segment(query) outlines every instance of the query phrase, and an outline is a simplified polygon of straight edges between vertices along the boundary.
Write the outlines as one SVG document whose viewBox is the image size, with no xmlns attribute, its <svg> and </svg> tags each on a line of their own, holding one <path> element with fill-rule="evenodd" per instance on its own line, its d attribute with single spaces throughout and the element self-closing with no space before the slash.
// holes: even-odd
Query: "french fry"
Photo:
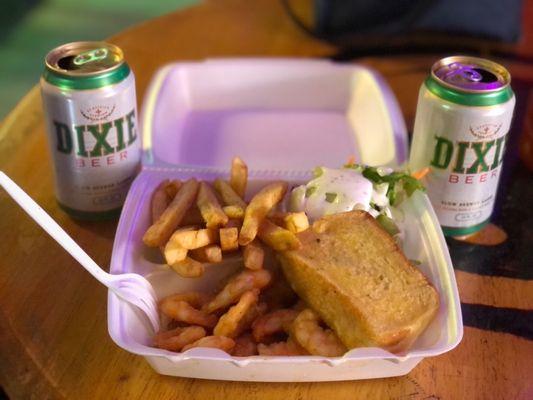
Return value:
<svg viewBox="0 0 533 400">
<path fill-rule="evenodd" d="M 151 222 L 155 223 L 163 213 L 167 207 L 169 203 L 169 199 L 166 191 L 166 187 L 169 183 L 169 179 L 162 181 L 154 191 L 151 198 Z"/>
<path fill-rule="evenodd" d="M 285 217 L 290 213 L 274 210 L 272 210 L 267 216 L 267 218 L 277 225 L 284 227 L 285 225 Z"/>
<path fill-rule="evenodd" d="M 178 180 L 172 180 L 165 185 L 165 191 L 168 197 L 169 201 L 170 201 L 174 198 L 181 187 L 182 186 L 182 182 Z"/>
<path fill-rule="evenodd" d="M 222 261 L 222 254 L 221 247 L 217 245 L 213 244 L 196 249 L 190 251 L 190 255 L 193 259 L 201 262 L 212 263 L 218 263 Z"/>
<path fill-rule="evenodd" d="M 261 223 L 276 204 L 280 202 L 285 194 L 288 186 L 286 182 L 279 181 L 271 183 L 263 188 L 254 196 L 246 209 L 242 227 L 240 233 L 239 240 L 239 244 L 243 246 L 251 242 L 256 236 Z"/>
<path fill-rule="evenodd" d="M 237 250 L 239 246 L 238 239 L 239 234 L 238 233 L 238 228 L 234 227 L 228 228 L 222 228 L 219 230 L 220 242 L 220 246 L 222 251 L 226 252 L 230 251 Z"/>
<path fill-rule="evenodd" d="M 248 175 L 248 168 L 244 161 L 237 157 L 233 157 L 230 178 L 230 185 L 237 194 L 242 198 L 244 198 L 246 190 Z"/>
<path fill-rule="evenodd" d="M 277 251 L 297 250 L 301 245 L 301 243 L 295 234 L 273 223 L 270 220 L 266 219 L 261 224 L 258 233 L 259 238 L 266 244 L 273 249 Z"/>
<path fill-rule="evenodd" d="M 161 250 L 165 258 L 166 263 L 169 265 L 178 261 L 182 261 L 187 257 L 188 249 L 183 248 L 180 244 L 173 240 L 174 235 L 178 232 L 187 231 L 193 231 L 198 228 L 195 226 L 185 226 L 177 229 L 166 244 L 165 246 L 161 246 Z"/>
<path fill-rule="evenodd" d="M 173 200 L 154 224 L 148 228 L 143 237 L 143 242 L 150 247 L 158 247 L 164 245 L 168 240 L 183 218 L 184 215 L 194 202 L 198 189 L 198 182 L 193 178 L 187 181 L 180 189 Z"/>
<path fill-rule="evenodd" d="M 185 260 L 187 256 L 188 250 L 180 246 L 176 243 L 170 240 L 165 246 L 163 251 L 166 263 L 169 265 L 173 264 L 177 262 Z"/>
<path fill-rule="evenodd" d="M 232 227 L 240 229 L 242 226 L 242 220 L 240 219 L 229 219 L 228 223 L 223 227 L 228 228 L 232 228 Z"/>
<path fill-rule="evenodd" d="M 230 205 L 232 206 L 225 206 L 222 208 L 224 213 L 229 217 L 227 218 L 237 219 L 241 219 L 241 221 L 244 217 L 244 208 L 234 205 Z"/>
<path fill-rule="evenodd" d="M 183 277 L 190 278 L 194 278 L 202 276 L 204 272 L 204 265 L 200 262 L 197 261 L 187 256 L 184 260 L 173 263 L 168 265 L 177 273 Z"/>
<path fill-rule="evenodd" d="M 309 222 L 305 212 L 300 212 L 296 213 L 290 212 L 284 212 L 273 210 L 268 215 L 268 219 L 275 224 L 285 228 L 289 230 L 294 233 L 297 233 L 306 230 L 309 226 Z"/>
<path fill-rule="evenodd" d="M 234 190 L 227 182 L 219 178 L 214 181 L 214 187 L 217 192 L 220 196 L 223 202 L 227 206 L 238 206 L 245 210 L 246 204 L 244 201 Z"/>
<path fill-rule="evenodd" d="M 186 249 L 191 250 L 206 246 L 218 242 L 218 234 L 217 230 L 213 229 L 205 228 L 207 229 L 190 230 L 182 229 L 177 231 L 173 234 L 169 240 L 173 242 L 177 245 L 181 247 Z"/>
<path fill-rule="evenodd" d="M 264 251 L 260 244 L 255 240 L 243 247 L 243 254 L 244 266 L 249 269 L 254 270 L 260 269 L 263 267 L 264 257 Z"/>
<path fill-rule="evenodd" d="M 182 226 L 197 225 L 199 226 L 204 224 L 205 223 L 201 214 L 200 211 L 196 205 L 193 205 L 184 216 L 182 220 L 179 225 Z"/>
<path fill-rule="evenodd" d="M 299 212 L 295 213 L 288 213 L 284 218 L 284 224 L 286 229 L 294 233 L 298 233 L 304 231 L 309 228 L 309 222 L 307 216 L 304 212 Z"/>
<path fill-rule="evenodd" d="M 228 217 L 222 209 L 214 193 L 210 187 L 206 182 L 201 182 L 200 185 L 196 204 L 208 228 L 216 228 L 225 225 L 228 221 Z"/>
</svg>

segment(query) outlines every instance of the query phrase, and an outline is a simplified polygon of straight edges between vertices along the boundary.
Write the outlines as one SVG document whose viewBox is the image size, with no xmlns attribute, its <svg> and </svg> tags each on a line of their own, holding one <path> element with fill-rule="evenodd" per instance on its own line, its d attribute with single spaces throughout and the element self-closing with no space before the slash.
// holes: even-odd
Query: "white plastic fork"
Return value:
<svg viewBox="0 0 533 400">
<path fill-rule="evenodd" d="M 98 265 L 37 203 L 3 172 L 0 170 L 0 184 L 7 192 L 30 216 L 39 225 L 70 254 L 95 278 L 123 300 L 136 306 L 144 312 L 156 333 L 159 329 L 159 321 L 156 297 L 151 283 L 139 274 L 132 273 L 112 275 L 102 270 Z"/>
</svg>

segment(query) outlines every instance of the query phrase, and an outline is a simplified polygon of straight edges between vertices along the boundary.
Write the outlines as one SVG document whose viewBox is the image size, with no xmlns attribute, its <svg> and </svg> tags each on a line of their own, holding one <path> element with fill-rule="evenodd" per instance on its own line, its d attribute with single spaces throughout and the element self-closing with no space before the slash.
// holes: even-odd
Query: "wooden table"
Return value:
<svg viewBox="0 0 533 400">
<path fill-rule="evenodd" d="M 481 274 L 469 272 L 468 265 L 456 273 L 465 315 L 464 341 L 454 350 L 441 356 L 425 360 L 407 376 L 367 381 L 320 383 L 249 383 L 210 381 L 158 376 L 143 359 L 119 349 L 108 336 L 106 320 L 106 291 L 17 207 L 4 192 L 0 191 L 0 367 L 0 383 L 11 398 L 136 399 L 165 399 L 176 398 L 199 399 L 325 399 L 382 398 L 405 399 L 533 399 L 531 332 L 490 323 L 496 310 L 530 318 L 530 311 L 533 306 L 531 272 L 521 279 L 508 274 Z M 141 100 L 149 79 L 158 67 L 170 61 L 219 57 L 260 56 L 327 57 L 337 52 L 335 48 L 307 36 L 290 21 L 276 0 L 219 0 L 206 2 L 196 7 L 153 20 L 124 32 L 110 39 L 123 49 L 137 77 L 138 93 Z M 101 266 L 109 265 L 116 222 L 80 222 L 72 220 L 59 209 L 54 199 L 50 162 L 43 125 L 43 117 L 38 89 L 34 88 L 3 122 L 0 131 L 0 168 L 12 177 L 56 219 Z M 382 72 L 398 98 L 408 125 L 412 126 L 418 88 L 434 57 L 368 58 L 360 61 Z M 508 259 L 502 259 L 499 266 L 505 269 Z M 458 249 L 469 254 L 480 249 Z"/>
</svg>

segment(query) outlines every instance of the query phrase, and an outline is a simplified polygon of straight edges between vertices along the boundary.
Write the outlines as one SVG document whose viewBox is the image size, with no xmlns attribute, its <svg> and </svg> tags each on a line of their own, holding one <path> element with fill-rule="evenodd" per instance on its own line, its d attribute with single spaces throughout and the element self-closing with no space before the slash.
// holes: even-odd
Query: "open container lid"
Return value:
<svg viewBox="0 0 533 400">
<path fill-rule="evenodd" d="M 399 165 L 407 160 L 407 138 L 405 124 L 394 96 L 382 78 L 374 72 L 361 66 L 339 64 L 321 60 L 258 59 L 229 59 L 197 62 L 175 63 L 162 68 L 153 79 L 143 106 L 142 120 L 144 153 L 143 164 L 144 168 L 185 167 L 227 170 L 232 158 L 237 155 L 247 162 L 253 175 L 256 171 L 308 171 L 318 165 L 340 167 L 352 155 L 357 162 L 373 165 Z"/>
</svg>

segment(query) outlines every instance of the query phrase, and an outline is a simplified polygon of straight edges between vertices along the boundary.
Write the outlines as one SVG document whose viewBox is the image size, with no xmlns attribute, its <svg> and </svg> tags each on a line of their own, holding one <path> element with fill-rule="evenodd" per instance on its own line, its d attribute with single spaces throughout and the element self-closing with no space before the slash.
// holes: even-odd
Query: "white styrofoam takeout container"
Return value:
<svg viewBox="0 0 533 400">
<path fill-rule="evenodd" d="M 340 167 L 351 154 L 360 162 L 372 165 L 399 165 L 405 161 L 407 153 L 406 130 L 400 111 L 391 91 L 376 73 L 364 67 L 320 61 L 277 59 L 235 59 L 170 64 L 157 72 L 144 99 L 142 118 L 144 156 L 142 171 L 133 183 L 124 206 L 116 234 L 111 263 L 111 273 L 135 272 L 149 277 L 160 297 L 180 291 L 210 289 L 239 268 L 236 263 L 208 266 L 202 279 L 184 279 L 170 271 L 158 254 L 142 245 L 142 236 L 149 225 L 149 205 L 152 191 L 164 178 L 211 180 L 219 176 L 227 176 L 231 158 L 238 154 L 250 166 L 251 193 L 265 180 L 282 179 L 297 184 L 310 178 L 309 170 L 318 165 Z M 287 357 L 233 357 L 217 349 L 193 349 L 181 354 L 151 347 L 152 332 L 144 318 L 136 309 L 108 292 L 108 325 L 110 335 L 119 346 L 132 353 L 144 356 L 157 372 L 168 375 L 211 379 L 253 381 L 317 381 L 362 379 L 405 375 L 424 358 L 449 351 L 461 341 L 463 329 L 460 306 L 454 274 L 446 244 L 431 205 L 424 194 L 417 193 L 401 205 L 405 215 L 405 231 L 404 250 L 408 258 L 422 261 L 420 268 L 439 292 L 441 305 L 437 316 L 408 352 L 396 355 L 378 348 L 357 348 L 338 358 L 311 356 Z"/>
</svg>

